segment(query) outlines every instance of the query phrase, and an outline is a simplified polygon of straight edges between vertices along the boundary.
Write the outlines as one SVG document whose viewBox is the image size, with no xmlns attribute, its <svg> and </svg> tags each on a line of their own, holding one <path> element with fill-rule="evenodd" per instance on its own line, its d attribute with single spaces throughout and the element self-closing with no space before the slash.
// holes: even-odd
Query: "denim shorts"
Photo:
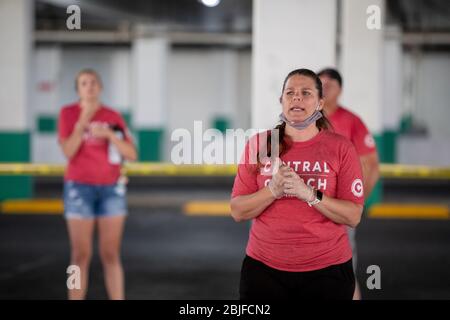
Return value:
<svg viewBox="0 0 450 320">
<path fill-rule="evenodd" d="M 109 185 L 95 185 L 78 183 L 73 181 L 64 181 L 64 215 L 66 219 L 73 218 L 89 219 L 101 217 L 105 217 L 125 215 L 127 214 L 126 192 L 126 187 L 125 183 L 121 182 Z"/>
</svg>

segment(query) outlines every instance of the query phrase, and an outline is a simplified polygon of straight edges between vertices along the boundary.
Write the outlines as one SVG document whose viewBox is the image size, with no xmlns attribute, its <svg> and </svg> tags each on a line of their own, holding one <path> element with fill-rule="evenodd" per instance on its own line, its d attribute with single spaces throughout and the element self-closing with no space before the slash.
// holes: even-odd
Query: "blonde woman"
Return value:
<svg viewBox="0 0 450 320">
<path fill-rule="evenodd" d="M 124 299 L 124 278 L 120 255 L 120 249 L 124 224 L 127 213 L 125 180 L 120 176 L 121 160 L 126 159 L 132 161 L 137 159 L 137 152 L 124 120 L 119 113 L 103 105 L 100 100 L 102 85 L 100 77 L 94 70 L 86 69 L 78 73 L 75 83 L 79 101 L 61 109 L 58 124 L 58 136 L 60 145 L 68 160 L 68 164 L 64 178 L 64 207 L 71 247 L 71 264 L 79 266 L 81 273 L 81 289 L 69 289 L 68 295 L 69 299 L 85 299 L 87 290 L 89 266 L 91 261 L 94 229 L 98 227 L 99 250 L 104 272 L 105 285 L 110 299 Z"/>
</svg>

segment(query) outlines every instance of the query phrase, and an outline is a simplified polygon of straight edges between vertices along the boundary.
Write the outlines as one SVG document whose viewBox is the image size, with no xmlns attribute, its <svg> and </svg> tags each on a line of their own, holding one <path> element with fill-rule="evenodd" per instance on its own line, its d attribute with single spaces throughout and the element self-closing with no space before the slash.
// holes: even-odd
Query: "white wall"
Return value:
<svg viewBox="0 0 450 320">
<path fill-rule="evenodd" d="M 55 114 L 59 101 L 58 96 L 61 86 L 60 80 L 61 70 L 61 58 L 62 52 L 59 46 L 37 47 L 32 59 L 33 82 L 32 91 L 32 99 L 33 103 L 32 107 L 34 115 L 43 114 Z"/>
<path fill-rule="evenodd" d="M 428 137 L 400 136 L 397 142 L 398 143 L 397 154 L 397 162 L 405 164 L 439 166 L 450 166 L 450 142 L 448 138 L 442 137 L 438 138 Z"/>
<path fill-rule="evenodd" d="M 204 130 L 211 127 L 214 117 L 224 115 L 230 117 L 232 127 L 246 129 L 250 127 L 251 85 L 251 55 L 249 50 L 213 49 L 186 49 L 174 48 L 170 53 L 168 64 L 168 105 L 167 109 L 164 160 L 170 160 L 170 133 L 177 128 L 193 129 L 194 120 L 202 120 Z M 104 47 L 74 47 L 66 48 L 39 46 L 34 55 L 34 66 L 33 87 L 34 97 L 33 112 L 35 116 L 39 114 L 52 114 L 57 115 L 61 107 L 78 99 L 74 90 L 74 77 L 81 68 L 92 67 L 101 74 L 104 85 L 102 100 L 108 105 L 119 110 L 133 110 L 131 104 L 131 50 L 126 48 Z M 33 137 L 33 147 L 32 158 L 34 162 L 61 163 L 65 161 L 56 141 L 56 135 L 35 133 Z M 54 90 L 43 92 L 38 91 L 38 83 L 48 82 L 54 85 Z M 233 69 L 225 72 L 225 68 Z"/>
<path fill-rule="evenodd" d="M 185 128 L 193 134 L 194 126 L 194 121 L 203 121 L 203 131 L 211 127 L 216 116 L 231 115 L 231 127 L 249 129 L 250 97 L 250 80 L 251 64 L 249 51 L 238 51 L 226 52 L 224 57 L 224 51 L 230 49 L 176 49 L 171 52 L 169 63 L 168 92 L 168 116 L 167 131 L 165 137 L 165 160 L 169 160 L 171 147 L 176 144 L 170 141 L 171 132 L 178 128 Z M 230 99 L 225 99 L 224 92 L 228 92 L 236 98 Z M 229 54 L 234 55 L 231 63 L 225 63 Z M 234 68 L 233 72 L 224 75 L 227 67 Z"/>
<path fill-rule="evenodd" d="M 424 121 L 432 138 L 450 138 L 450 127 L 449 123 L 450 119 L 450 54 L 446 53 L 424 53 L 421 57 L 417 66 L 418 70 L 417 77 L 417 105 L 416 114 L 420 120 Z"/>
<path fill-rule="evenodd" d="M 450 166 L 450 127 L 448 123 L 450 116 L 450 92 L 449 88 L 450 78 L 450 54 L 444 53 L 415 51 L 405 53 L 403 57 L 404 70 L 403 87 L 404 113 L 411 112 L 415 121 L 427 129 L 427 136 L 405 135 L 399 137 L 397 150 L 398 162 L 410 164 Z"/>
<path fill-rule="evenodd" d="M 73 48 L 69 47 L 62 50 L 62 57 L 60 81 L 60 92 L 58 105 L 61 106 L 77 100 L 74 84 L 74 80 L 77 73 L 84 68 L 92 68 L 98 72 L 102 78 L 104 86 L 102 97 L 104 103 L 119 110 L 127 110 L 130 106 L 130 52 L 128 48 L 106 47 L 87 47 Z"/>
</svg>

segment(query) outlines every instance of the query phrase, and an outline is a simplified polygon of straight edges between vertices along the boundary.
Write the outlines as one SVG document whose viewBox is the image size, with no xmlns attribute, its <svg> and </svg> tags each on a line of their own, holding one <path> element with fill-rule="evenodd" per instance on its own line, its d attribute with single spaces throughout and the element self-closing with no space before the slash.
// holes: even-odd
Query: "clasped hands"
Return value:
<svg viewBox="0 0 450 320">
<path fill-rule="evenodd" d="M 276 199 L 280 199 L 284 194 L 294 196 L 303 201 L 313 201 L 315 197 L 315 193 L 313 188 L 304 183 L 304 181 L 293 169 L 286 165 L 282 164 L 281 159 L 276 158 L 272 167 L 273 171 L 272 178 L 268 185 L 271 192 Z"/>
<path fill-rule="evenodd" d="M 89 126 L 89 122 L 94 115 L 96 111 L 91 108 L 84 108 L 81 113 L 80 117 L 77 124 L 83 132 L 86 128 L 92 137 L 100 139 L 105 139 L 110 140 L 114 135 L 114 131 L 108 126 L 94 123 Z"/>
</svg>

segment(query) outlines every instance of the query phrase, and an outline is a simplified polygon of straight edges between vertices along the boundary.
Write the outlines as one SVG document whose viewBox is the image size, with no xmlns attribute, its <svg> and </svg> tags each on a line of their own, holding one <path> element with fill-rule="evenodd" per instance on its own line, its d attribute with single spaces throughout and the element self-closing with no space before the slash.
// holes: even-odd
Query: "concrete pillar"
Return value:
<svg viewBox="0 0 450 320">
<path fill-rule="evenodd" d="M 0 53 L 0 68 L 1 72 L 0 91 L 0 162 L 30 162 L 30 121 L 32 117 L 29 106 L 30 102 L 29 96 L 31 79 L 30 74 L 30 56 L 32 48 L 33 12 L 33 2 L 26 0 L 1 0 L 0 5 L 0 42 L 2 46 Z M 19 177 L 1 176 L 0 181 L 0 200 L 11 198 L 26 198 L 32 195 L 32 183 L 30 177 Z"/>
<path fill-rule="evenodd" d="M 367 8 L 372 5 L 378 6 L 381 11 L 381 17 L 384 17 L 384 0 L 363 0 L 359 1 L 347 0 L 342 0 L 342 31 L 341 54 L 341 67 L 344 83 L 342 99 L 343 104 L 354 111 L 361 116 L 368 127 L 374 134 L 379 135 L 382 130 L 382 91 L 383 87 L 382 83 L 383 65 L 384 25 L 382 24 L 380 30 L 367 28 L 367 21 L 370 15 L 366 13 Z"/>
<path fill-rule="evenodd" d="M 273 127 L 277 122 L 281 107 L 278 99 L 281 93 L 282 83 L 286 75 L 291 71 L 298 68 L 308 68 L 315 71 L 326 66 L 334 66 L 336 62 L 336 30 L 337 4 L 335 0 L 253 0 L 253 35 L 252 50 L 253 58 L 252 81 L 252 128 L 263 129 Z"/>
<path fill-rule="evenodd" d="M 167 109 L 167 70 L 169 50 L 169 44 L 166 38 L 138 38 L 134 40 L 132 48 L 132 56 L 133 74 L 132 78 L 133 94 L 133 113 L 132 120 L 133 126 L 137 134 L 140 161 L 162 161 L 164 127 L 166 123 Z"/>
<path fill-rule="evenodd" d="M 343 78 L 343 87 L 342 104 L 359 115 L 374 136 L 381 159 L 384 160 L 383 149 L 383 137 L 382 133 L 383 125 L 382 107 L 383 101 L 383 74 L 384 32 L 385 0 L 342 0 L 341 23 L 342 30 L 341 41 L 341 70 Z M 380 182 L 375 188 L 370 199 L 366 197 L 366 205 L 369 206 L 374 203 L 381 201 L 382 190 Z"/>
<path fill-rule="evenodd" d="M 401 29 L 396 26 L 390 26 L 385 29 L 383 74 L 382 114 L 383 158 L 384 162 L 393 163 L 397 162 L 397 139 L 399 132 L 402 118 L 403 106 L 403 88 L 402 77 L 403 73 L 402 66 L 403 57 L 401 37 Z"/>
</svg>

